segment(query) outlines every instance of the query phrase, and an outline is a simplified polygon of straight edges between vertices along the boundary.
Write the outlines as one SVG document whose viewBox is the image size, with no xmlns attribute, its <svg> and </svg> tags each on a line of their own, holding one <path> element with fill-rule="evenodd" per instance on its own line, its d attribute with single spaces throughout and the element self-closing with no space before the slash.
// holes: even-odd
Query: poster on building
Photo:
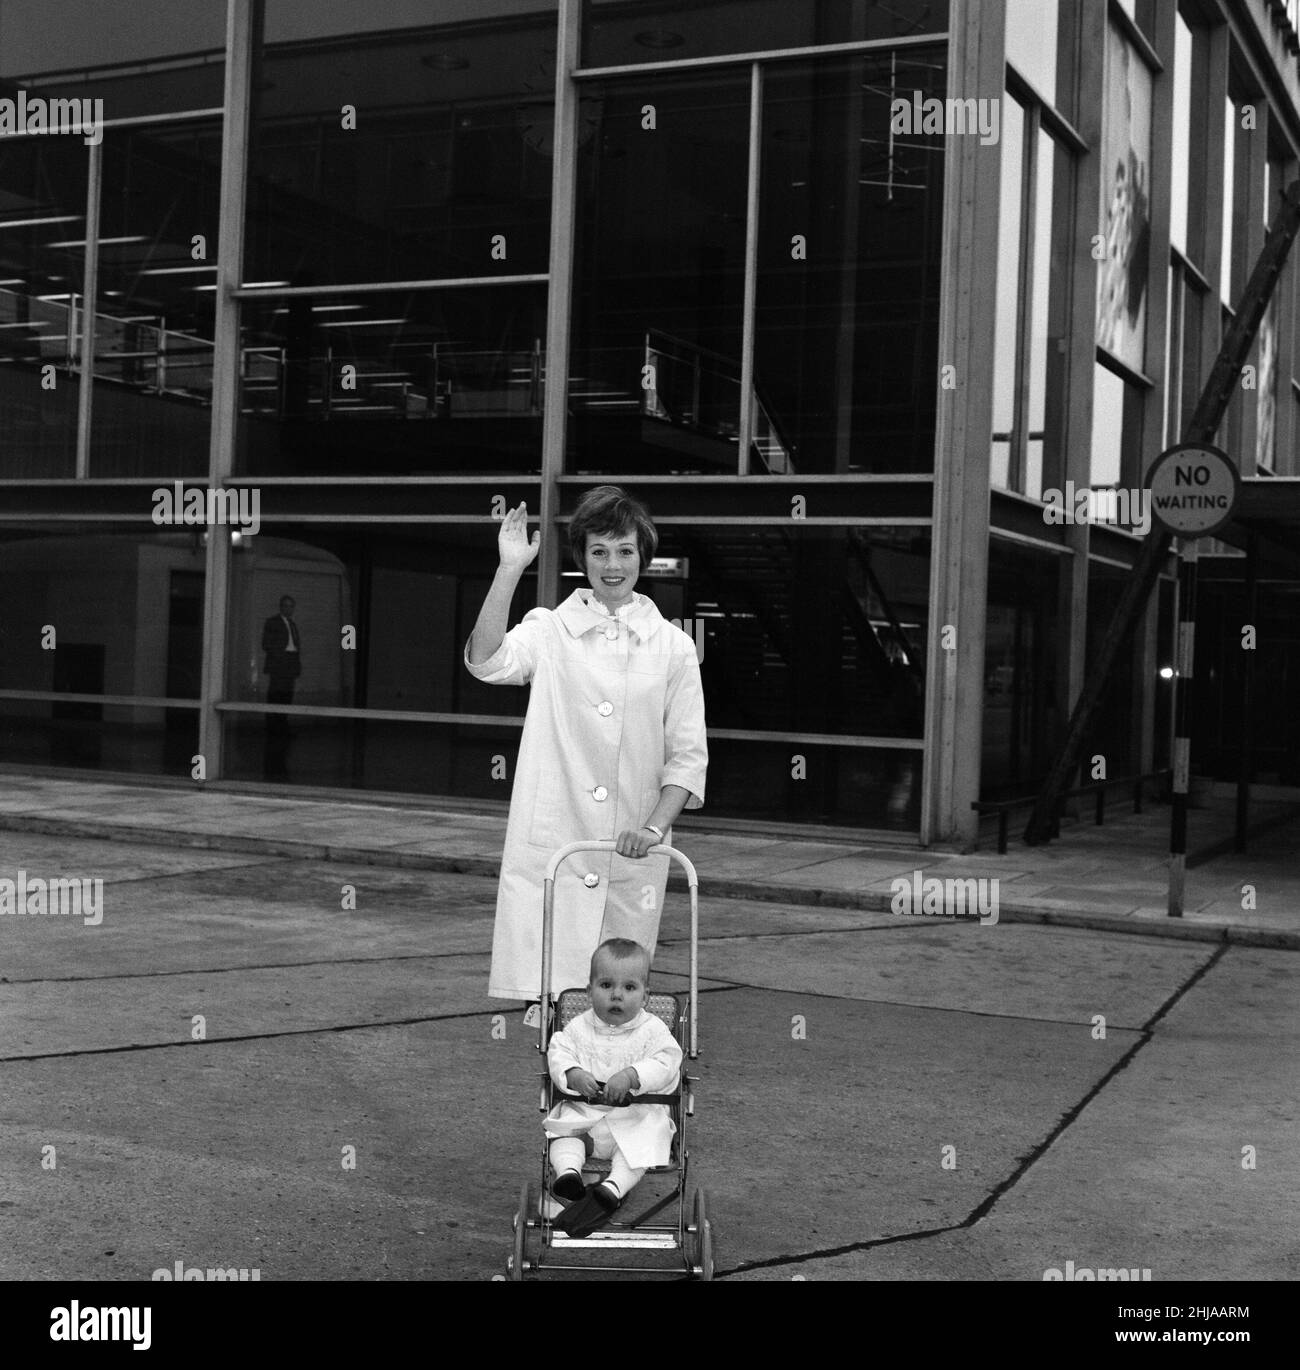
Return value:
<svg viewBox="0 0 1300 1370">
<path fill-rule="evenodd" d="M 1148 258 L 1150 234 L 1150 146 L 1152 83 L 1151 72 L 1113 26 L 1108 31 L 1105 123 L 1102 164 L 1103 176 L 1100 231 L 1104 253 L 1098 280 L 1097 343 L 1137 372 L 1144 370 L 1144 342 L 1148 289 Z"/>
</svg>

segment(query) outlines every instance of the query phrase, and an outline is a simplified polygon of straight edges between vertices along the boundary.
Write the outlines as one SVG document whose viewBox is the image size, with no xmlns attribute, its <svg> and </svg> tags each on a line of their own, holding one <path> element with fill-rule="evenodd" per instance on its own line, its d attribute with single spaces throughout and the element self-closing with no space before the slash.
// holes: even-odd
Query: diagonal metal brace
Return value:
<svg viewBox="0 0 1300 1370">
<path fill-rule="evenodd" d="M 1146 536 L 1091 670 L 1072 713 L 1065 740 L 1037 798 L 1024 833 L 1025 843 L 1035 846 L 1050 836 L 1056 806 L 1077 766 L 1080 750 L 1115 662 L 1143 612 L 1171 541 L 1171 534 L 1157 523 Z M 1291 183 L 1251 275 L 1215 363 L 1181 439 L 1183 443 L 1211 443 L 1239 385 L 1240 377 L 1269 301 L 1300 225 L 1300 182 Z"/>
</svg>

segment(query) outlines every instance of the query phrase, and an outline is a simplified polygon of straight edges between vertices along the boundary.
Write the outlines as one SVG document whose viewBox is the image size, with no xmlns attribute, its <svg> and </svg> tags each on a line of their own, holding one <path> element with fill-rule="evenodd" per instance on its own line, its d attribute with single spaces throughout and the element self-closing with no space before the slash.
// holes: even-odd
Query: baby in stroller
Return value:
<svg viewBox="0 0 1300 1370">
<path fill-rule="evenodd" d="M 651 1166 L 669 1165 L 675 1127 L 667 1105 L 634 1103 L 637 1094 L 670 1094 L 678 1085 L 683 1052 L 664 1022 L 644 1010 L 650 969 L 650 953 L 635 941 L 617 937 L 601 944 L 592 957 L 588 990 L 592 1006 L 551 1037 L 547 1053 L 549 1073 L 557 1089 L 575 1097 L 557 1103 L 544 1120 L 554 1178 L 551 1193 L 569 1204 L 555 1225 L 573 1237 L 584 1236 L 604 1225 Z M 594 1156 L 611 1161 L 609 1176 L 588 1188 L 581 1177 L 589 1141 Z"/>
</svg>

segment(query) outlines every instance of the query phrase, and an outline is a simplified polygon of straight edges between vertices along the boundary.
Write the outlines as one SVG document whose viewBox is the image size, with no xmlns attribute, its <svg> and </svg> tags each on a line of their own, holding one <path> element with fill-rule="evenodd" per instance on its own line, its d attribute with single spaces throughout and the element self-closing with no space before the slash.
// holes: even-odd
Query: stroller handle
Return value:
<svg viewBox="0 0 1300 1370">
<path fill-rule="evenodd" d="M 587 840 L 572 842 L 558 849 L 549 860 L 544 877 L 548 881 L 553 881 L 559 866 L 569 856 L 581 851 L 616 851 L 617 843 L 613 840 Z M 649 848 L 646 856 L 666 854 L 683 865 L 690 888 L 698 888 L 698 879 L 694 865 L 682 852 L 666 844 L 656 844 Z"/>
<path fill-rule="evenodd" d="M 549 860 L 544 875 L 541 987 L 540 991 L 543 1007 L 539 1029 L 539 1049 L 545 1055 L 550 1034 L 550 1009 L 553 993 L 551 985 L 555 879 L 558 868 L 570 855 L 585 851 L 614 852 L 618 846 L 614 839 L 574 841 L 558 849 Z M 665 854 L 682 865 L 688 881 L 691 913 L 689 974 L 689 1026 L 688 1059 L 697 1059 L 698 943 L 698 877 L 693 863 L 681 852 L 668 844 L 656 844 L 647 851 L 647 856 Z"/>
</svg>

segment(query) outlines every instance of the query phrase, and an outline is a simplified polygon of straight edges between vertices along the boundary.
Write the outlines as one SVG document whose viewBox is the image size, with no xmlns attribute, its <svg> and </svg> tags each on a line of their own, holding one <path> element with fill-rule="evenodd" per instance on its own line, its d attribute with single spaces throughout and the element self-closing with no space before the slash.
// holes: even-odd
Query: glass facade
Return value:
<svg viewBox="0 0 1300 1370">
<path fill-rule="evenodd" d="M 972 841 L 971 802 L 1033 789 L 1048 770 L 1062 730 L 1068 683 L 1085 670 L 1137 542 L 1050 529 L 1041 502 L 1062 485 L 1137 486 L 1153 446 L 1185 425 L 1295 157 L 1289 112 L 1252 143 L 1239 16 L 1216 4 L 1184 4 L 1172 22 L 1147 0 L 1108 8 L 1100 50 L 1082 59 L 1082 0 L 1005 0 L 1005 46 L 971 44 L 961 7 L 938 0 L 376 0 L 126 0 L 115 6 L 67 0 L 57 31 L 37 0 L 0 1 L 0 761 L 184 776 L 202 746 L 214 777 L 504 800 L 527 696 L 470 678 L 459 657 L 495 568 L 496 521 L 522 499 L 545 516 L 542 556 L 518 590 L 510 621 L 579 584 L 560 550 L 582 491 L 613 478 L 646 501 L 658 521 L 660 561 L 638 586 L 697 641 L 710 729 L 709 815 L 887 830 L 923 840 Z M 1256 389 L 1230 410 L 1226 440 L 1244 434 L 1250 471 L 1291 474 L 1300 416 L 1293 270 L 1255 339 Z M 1168 704 L 1137 656 L 1110 686 L 1096 744 L 1124 767 L 1167 755 Z M 985 661 L 973 705 L 939 689 L 955 538 L 967 563 L 988 571 L 987 599 L 955 625 Z M 247 495 L 257 526 L 160 518 L 160 501 Z M 88 102 L 93 132 L 5 123 L 21 98 Z M 268 630 L 289 600 L 300 648 L 293 689 L 267 684 Z M 1170 224 L 1153 214 L 1152 168 L 1172 161 Z M 967 96 L 998 124 L 991 138 L 954 120 Z M 971 538 L 952 488 L 988 495 Z"/>
<path fill-rule="evenodd" d="M 583 0 L 582 63 L 588 67 L 615 66 L 796 48 L 862 40 L 887 40 L 942 32 L 948 27 L 950 0 L 804 0 L 796 5 L 786 0 Z"/>
</svg>

